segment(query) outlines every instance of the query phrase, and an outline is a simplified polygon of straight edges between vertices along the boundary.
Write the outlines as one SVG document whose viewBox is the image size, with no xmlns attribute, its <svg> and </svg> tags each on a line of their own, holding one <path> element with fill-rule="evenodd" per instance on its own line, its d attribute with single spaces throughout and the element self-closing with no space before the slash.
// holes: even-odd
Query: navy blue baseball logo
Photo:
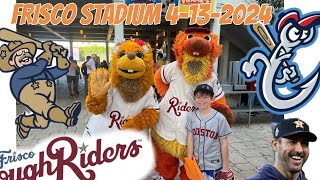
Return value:
<svg viewBox="0 0 320 180">
<path fill-rule="evenodd" d="M 0 41 L 7 42 L 8 44 L 5 43 L 0 46 L 0 71 L 6 73 L 13 72 L 10 81 L 10 87 L 12 94 L 18 102 L 29 109 L 32 113 L 28 113 L 25 112 L 17 116 L 15 122 L 17 125 L 17 133 L 20 138 L 24 139 L 28 137 L 31 129 L 46 129 L 49 125 L 50 122 L 61 123 L 65 124 L 67 127 L 76 125 L 78 121 L 78 117 L 81 111 L 81 102 L 75 102 L 71 105 L 63 108 L 56 104 L 56 89 L 55 80 L 68 73 L 70 64 L 67 58 L 68 54 L 68 50 L 61 46 L 51 41 L 41 42 L 35 39 L 5 28 L 0 28 Z M 41 51 L 40 55 L 36 56 L 37 49 Z M 55 59 L 56 64 L 54 67 L 52 63 Z"/>
<path fill-rule="evenodd" d="M 297 110 L 304 106 L 316 93 L 319 88 L 319 84 L 320 62 L 308 76 L 303 77 L 299 69 L 299 65 L 293 61 L 296 55 L 297 50 L 301 48 L 306 48 L 312 44 L 317 39 L 318 27 L 320 24 L 320 12 L 314 12 L 302 15 L 300 9 L 291 9 L 281 12 L 273 25 L 264 26 L 261 22 L 255 25 L 249 26 L 249 31 L 261 47 L 252 49 L 241 61 L 238 68 L 241 76 L 247 81 L 251 81 L 256 80 L 257 94 L 260 101 L 264 107 L 273 113 L 278 114 L 282 114 L 292 112 Z M 279 90 L 286 88 L 286 92 Z M 304 60 L 308 63 L 308 59 Z"/>
</svg>

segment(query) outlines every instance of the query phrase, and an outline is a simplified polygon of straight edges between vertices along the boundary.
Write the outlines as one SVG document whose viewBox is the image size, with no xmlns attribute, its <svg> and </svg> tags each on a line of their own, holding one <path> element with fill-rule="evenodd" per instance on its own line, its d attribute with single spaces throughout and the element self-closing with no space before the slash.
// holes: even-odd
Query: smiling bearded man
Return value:
<svg viewBox="0 0 320 180">
<path fill-rule="evenodd" d="M 318 139 L 314 134 L 309 131 L 309 126 L 303 121 L 297 118 L 293 118 L 291 119 L 285 119 L 281 121 L 276 127 L 274 134 L 274 138 L 272 141 L 272 147 L 275 152 L 275 161 L 274 166 L 270 165 L 265 165 L 256 175 L 249 178 L 246 180 L 261 180 L 266 179 L 289 180 L 306 180 L 305 174 L 302 170 L 303 165 L 307 161 L 309 154 L 309 142 L 314 142 Z"/>
</svg>

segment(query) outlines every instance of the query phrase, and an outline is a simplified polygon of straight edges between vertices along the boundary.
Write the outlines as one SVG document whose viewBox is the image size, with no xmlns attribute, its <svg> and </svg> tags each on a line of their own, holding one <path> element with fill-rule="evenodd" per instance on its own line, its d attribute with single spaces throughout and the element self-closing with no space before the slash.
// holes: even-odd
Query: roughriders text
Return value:
<svg viewBox="0 0 320 180">
<path fill-rule="evenodd" d="M 117 144 L 115 148 L 111 147 L 107 147 L 102 150 L 101 143 L 101 139 L 96 140 L 96 147 L 93 151 L 80 154 L 80 159 L 76 159 L 78 152 L 78 145 L 72 138 L 68 137 L 60 137 L 53 140 L 49 143 L 47 147 L 46 152 L 42 151 L 39 154 L 39 159 L 38 164 L 30 164 L 24 167 L 18 167 L 13 169 L 0 171 L 0 179 L 15 179 L 19 180 L 28 179 L 34 180 L 39 177 L 56 175 L 56 179 L 64 179 L 64 169 L 67 168 L 71 169 L 78 178 L 83 180 L 86 179 L 92 180 L 95 179 L 96 175 L 94 171 L 88 168 L 105 163 L 110 163 L 119 158 L 122 160 L 126 159 L 128 156 L 135 157 L 139 155 L 140 149 L 142 146 L 137 144 L 137 140 L 132 141 L 129 145 L 123 144 Z M 57 144 L 53 149 L 54 144 L 63 142 L 63 147 L 57 148 Z M 65 147 L 67 147 L 70 146 L 71 150 L 70 155 L 65 151 Z M 45 160 L 45 152 L 49 159 L 50 160 Z M 54 163 L 50 162 L 54 161 Z"/>
</svg>

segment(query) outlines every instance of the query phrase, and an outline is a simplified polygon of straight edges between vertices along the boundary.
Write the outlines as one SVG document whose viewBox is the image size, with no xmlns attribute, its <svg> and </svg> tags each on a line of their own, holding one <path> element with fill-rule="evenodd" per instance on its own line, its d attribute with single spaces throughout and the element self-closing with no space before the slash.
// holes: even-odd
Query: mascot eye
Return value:
<svg viewBox="0 0 320 180">
<path fill-rule="evenodd" d="M 187 37 L 187 39 L 193 38 L 195 36 L 192 34 L 188 34 Z"/>
<path fill-rule="evenodd" d="M 301 32 L 295 27 L 291 27 L 293 28 L 289 29 L 288 34 L 288 38 L 291 42 L 295 42 L 296 41 L 300 38 L 301 34 Z"/>
<path fill-rule="evenodd" d="M 121 51 L 118 56 L 120 58 L 125 55 L 125 51 Z"/>
<path fill-rule="evenodd" d="M 308 30 L 303 30 L 302 33 L 301 39 L 305 39 L 310 35 L 310 31 Z"/>
<path fill-rule="evenodd" d="M 209 41 L 211 41 L 211 36 L 207 35 L 203 38 Z"/>
<path fill-rule="evenodd" d="M 142 52 L 138 52 L 137 51 L 136 56 L 142 59 L 144 56 Z"/>
</svg>

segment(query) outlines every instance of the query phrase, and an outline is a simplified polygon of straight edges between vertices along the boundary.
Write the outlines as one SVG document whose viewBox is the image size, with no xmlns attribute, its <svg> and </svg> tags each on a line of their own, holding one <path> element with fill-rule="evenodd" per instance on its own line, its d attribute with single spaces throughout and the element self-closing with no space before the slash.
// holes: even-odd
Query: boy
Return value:
<svg viewBox="0 0 320 180">
<path fill-rule="evenodd" d="M 231 135 L 232 133 L 227 121 L 223 115 L 215 110 L 211 108 L 211 103 L 214 99 L 214 95 L 213 88 L 206 84 L 200 84 L 195 88 L 194 95 L 195 101 L 198 106 L 197 110 L 188 114 L 186 127 L 188 131 L 187 138 L 187 156 L 190 160 L 194 154 L 197 161 L 201 171 L 205 178 L 206 179 L 214 179 L 217 172 L 219 172 L 218 176 L 222 179 L 232 179 L 233 174 L 229 166 L 229 151 L 227 139 L 227 136 Z"/>
</svg>

